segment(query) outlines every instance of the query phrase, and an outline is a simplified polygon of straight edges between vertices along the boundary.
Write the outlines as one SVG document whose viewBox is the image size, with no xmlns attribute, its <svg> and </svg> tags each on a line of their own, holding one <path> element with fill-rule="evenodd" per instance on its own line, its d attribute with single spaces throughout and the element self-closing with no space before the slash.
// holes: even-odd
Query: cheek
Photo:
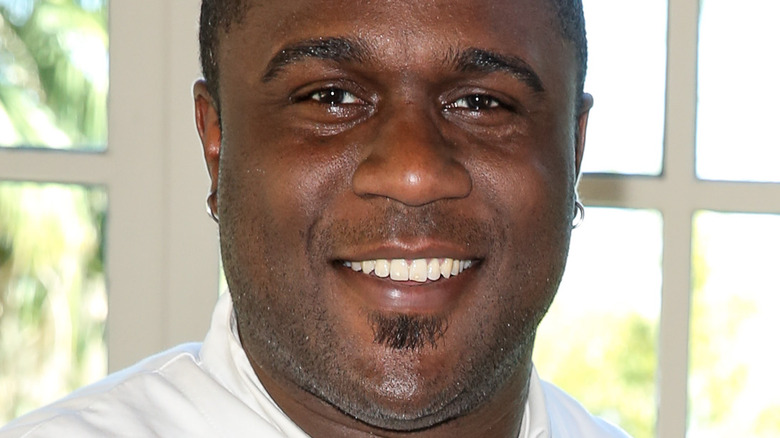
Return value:
<svg viewBox="0 0 780 438">
<path fill-rule="evenodd" d="M 348 148 L 335 149 L 309 140 L 298 132 L 253 124 L 247 122 L 237 124 L 241 129 L 234 129 L 232 137 L 224 140 L 220 168 L 220 216 L 222 225 L 236 228 L 229 234 L 239 236 L 253 247 L 252 251 L 263 251 L 273 257 L 283 254 L 302 263 L 302 257 L 308 253 L 312 230 L 346 189 L 352 160 Z"/>
<path fill-rule="evenodd" d="M 531 316 L 547 309 L 560 281 L 568 252 L 572 214 L 574 209 L 573 196 L 572 161 L 562 140 L 534 146 L 524 145 L 527 149 L 524 153 L 508 154 L 483 160 L 475 168 L 475 173 L 480 176 L 474 183 L 481 186 L 480 195 L 485 197 L 484 203 L 490 206 L 493 216 L 500 219 L 505 235 L 499 257 L 494 261 L 498 264 L 496 275 L 497 281 L 496 288 L 502 291 L 502 285 L 510 285 L 510 290 L 504 290 L 504 300 L 514 300 L 512 308 L 529 310 Z M 511 285 L 524 285 L 522 290 L 511 289 Z"/>
<path fill-rule="evenodd" d="M 494 211 L 496 216 L 504 218 L 511 228 L 519 227 L 539 233 L 547 233 L 551 228 L 558 229 L 557 224 L 564 223 L 569 216 L 568 212 L 569 206 L 573 210 L 573 193 L 574 181 L 571 175 L 572 160 L 562 152 L 545 152 L 541 153 L 508 154 L 489 158 L 473 164 L 472 172 L 475 176 L 475 190 Z"/>
</svg>

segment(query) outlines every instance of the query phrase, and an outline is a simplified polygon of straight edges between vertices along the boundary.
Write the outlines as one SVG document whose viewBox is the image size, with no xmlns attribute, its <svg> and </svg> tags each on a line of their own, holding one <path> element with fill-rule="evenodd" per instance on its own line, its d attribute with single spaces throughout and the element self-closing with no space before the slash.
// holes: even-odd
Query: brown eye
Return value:
<svg viewBox="0 0 780 438">
<path fill-rule="evenodd" d="M 327 88 L 325 89 L 318 90 L 309 95 L 309 99 L 329 106 L 356 104 L 360 100 L 353 94 L 338 88 Z"/>
<path fill-rule="evenodd" d="M 500 102 L 497 99 L 485 94 L 473 94 L 459 99 L 448 106 L 451 108 L 460 108 L 472 111 L 478 111 L 498 108 L 502 106 Z"/>
</svg>

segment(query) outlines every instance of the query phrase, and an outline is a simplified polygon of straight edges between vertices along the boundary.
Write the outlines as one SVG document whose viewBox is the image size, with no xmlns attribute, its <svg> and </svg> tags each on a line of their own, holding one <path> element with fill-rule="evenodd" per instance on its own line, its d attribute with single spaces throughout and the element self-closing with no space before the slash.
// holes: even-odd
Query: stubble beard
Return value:
<svg viewBox="0 0 780 438">
<path fill-rule="evenodd" d="M 523 276 L 531 268 L 522 263 L 510 270 L 518 277 L 503 283 L 495 279 L 486 287 L 498 291 L 496 300 L 506 298 L 505 302 L 487 304 L 473 314 L 482 316 L 472 321 L 476 328 L 462 341 L 470 355 L 456 362 L 446 375 L 453 377 L 444 390 L 432 391 L 424 405 L 411 409 L 368 396 L 379 385 L 368 382 L 361 370 L 355 368 L 347 334 L 339 332 L 332 321 L 338 320 L 320 302 L 323 293 L 316 281 L 306 281 L 307 288 L 296 287 L 296 274 L 285 275 L 286 267 L 279 263 L 278 252 L 266 245 L 264 249 L 265 273 L 274 271 L 274 275 L 260 275 L 260 281 L 252 281 L 240 268 L 242 260 L 233 260 L 235 248 L 222 248 L 244 349 L 265 368 L 332 405 L 339 410 L 369 425 L 390 430 L 409 431 L 423 429 L 458 417 L 476 409 L 493 396 L 523 364 L 529 364 L 536 328 L 550 302 L 537 309 L 525 309 L 522 294 L 511 288 L 529 283 Z M 450 327 L 447 315 L 415 315 L 370 313 L 366 319 L 374 334 L 374 343 L 383 346 L 391 356 L 407 359 L 442 346 Z M 441 382 L 419 380 L 412 369 L 400 367 L 384 378 L 416 389 L 427 384 L 436 389 Z M 486 233 L 485 223 L 448 228 L 449 235 L 469 235 L 473 238 L 486 238 L 491 234 L 503 240 L 501 229 L 494 224 L 487 226 L 493 233 Z M 327 242 L 332 236 L 325 235 L 311 238 L 316 242 Z M 550 286 L 550 301 L 559 280 Z M 264 230 L 264 239 L 270 239 L 271 230 Z M 359 237 L 343 237 L 346 241 L 359 241 Z M 317 245 L 313 245 L 314 258 L 319 257 Z M 328 230 L 343 230 L 347 227 L 335 226 Z M 363 235 L 366 231 L 351 231 Z"/>
</svg>

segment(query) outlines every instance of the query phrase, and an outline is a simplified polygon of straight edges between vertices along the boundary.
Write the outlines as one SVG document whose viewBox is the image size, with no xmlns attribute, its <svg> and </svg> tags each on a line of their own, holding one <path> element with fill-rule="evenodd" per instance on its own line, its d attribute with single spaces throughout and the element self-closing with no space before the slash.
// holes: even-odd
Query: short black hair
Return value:
<svg viewBox="0 0 780 438">
<path fill-rule="evenodd" d="M 206 83 L 207 89 L 214 100 L 214 105 L 219 106 L 219 71 L 217 58 L 218 54 L 220 34 L 229 32 L 232 25 L 240 23 L 246 12 L 248 5 L 248 0 L 202 0 L 201 9 L 199 31 L 200 58 L 202 73 Z"/>
<path fill-rule="evenodd" d="M 201 66 L 208 90 L 214 100 L 215 105 L 219 106 L 219 71 L 217 57 L 219 46 L 219 36 L 230 31 L 231 26 L 240 23 L 246 12 L 248 5 L 248 0 L 202 0 L 201 9 L 199 37 Z M 587 67 L 587 42 L 582 0 L 547 0 L 551 2 L 556 11 L 559 29 L 563 37 L 573 45 L 578 65 L 577 75 L 579 95 L 582 94 Z"/>
</svg>

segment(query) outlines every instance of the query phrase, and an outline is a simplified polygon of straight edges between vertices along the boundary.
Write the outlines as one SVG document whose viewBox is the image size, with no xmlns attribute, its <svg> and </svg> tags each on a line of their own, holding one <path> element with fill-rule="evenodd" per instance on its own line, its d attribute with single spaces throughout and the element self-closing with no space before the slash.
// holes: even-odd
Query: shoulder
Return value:
<svg viewBox="0 0 780 438">
<path fill-rule="evenodd" d="M 553 438 L 631 438 L 628 434 L 616 426 L 598 417 L 592 415 L 578 402 L 559 388 L 548 382 L 540 381 L 545 400 L 545 404 Z"/>
<path fill-rule="evenodd" d="M 13 437 L 77 436 L 83 437 L 112 436 L 155 436 L 154 430 L 162 426 L 154 419 L 164 417 L 161 413 L 178 408 L 187 409 L 186 397 L 176 387 L 168 377 L 169 373 L 197 373 L 200 344 L 185 344 L 148 358 L 135 365 L 111 375 L 93 384 L 80 389 L 62 399 L 19 418 L 0 429 L 0 438 Z"/>
</svg>

